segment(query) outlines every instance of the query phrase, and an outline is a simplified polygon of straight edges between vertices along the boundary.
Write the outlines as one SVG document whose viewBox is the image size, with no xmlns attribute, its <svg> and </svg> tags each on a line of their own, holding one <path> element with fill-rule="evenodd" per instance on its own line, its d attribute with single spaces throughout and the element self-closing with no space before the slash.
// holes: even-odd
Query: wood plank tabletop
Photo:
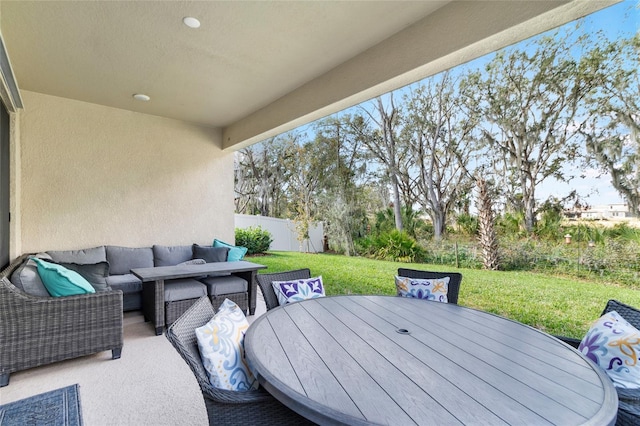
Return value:
<svg viewBox="0 0 640 426">
<path fill-rule="evenodd" d="M 249 365 L 265 388 L 288 407 L 319 424 L 456 425 L 462 424 L 479 425 L 576 425 L 581 424 L 602 425 L 615 424 L 618 402 L 614 387 L 606 375 L 579 353 L 551 336 L 528 326 L 492 314 L 455 305 L 408 298 L 384 296 L 334 296 L 295 303 L 274 309 L 254 321 L 245 336 L 245 353 Z"/>
</svg>

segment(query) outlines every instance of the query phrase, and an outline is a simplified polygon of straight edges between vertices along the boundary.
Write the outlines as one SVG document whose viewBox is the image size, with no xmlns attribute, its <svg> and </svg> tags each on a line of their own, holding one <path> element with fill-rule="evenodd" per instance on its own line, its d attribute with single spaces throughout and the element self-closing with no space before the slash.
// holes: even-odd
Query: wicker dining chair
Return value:
<svg viewBox="0 0 640 426">
<path fill-rule="evenodd" d="M 304 269 L 300 269 L 276 273 L 262 274 L 257 274 L 257 282 L 262 292 L 265 302 L 267 311 L 279 306 L 280 305 L 272 285 L 272 281 L 287 281 L 312 278 L 309 268 Z"/>
<path fill-rule="evenodd" d="M 411 278 L 424 279 L 441 279 L 446 277 L 450 278 L 448 286 L 447 297 L 448 303 L 457 304 L 459 291 L 462 278 L 461 273 L 451 272 L 436 272 L 419 270 L 400 268 L 398 270 L 398 276 Z"/>
<path fill-rule="evenodd" d="M 617 416 L 616 426 L 635 426 L 640 425 L 640 390 L 616 388 L 619 400 L 618 417 Z M 609 300 L 604 309 L 601 316 L 611 311 L 615 311 L 634 327 L 640 330 L 640 310 L 615 300 Z M 577 349 L 582 340 L 561 336 L 555 336 L 569 345 Z"/>
<path fill-rule="evenodd" d="M 297 425 L 314 424 L 289 409 L 282 404 L 262 388 L 244 392 L 219 389 L 211 385 L 201 360 L 195 332 L 196 328 L 204 325 L 214 316 L 214 311 L 210 301 L 207 297 L 202 297 L 194 304 L 167 329 L 166 334 L 167 338 L 189 366 L 198 381 L 204 400 L 210 425 L 237 425 L 241 424 L 262 425 Z"/>
</svg>

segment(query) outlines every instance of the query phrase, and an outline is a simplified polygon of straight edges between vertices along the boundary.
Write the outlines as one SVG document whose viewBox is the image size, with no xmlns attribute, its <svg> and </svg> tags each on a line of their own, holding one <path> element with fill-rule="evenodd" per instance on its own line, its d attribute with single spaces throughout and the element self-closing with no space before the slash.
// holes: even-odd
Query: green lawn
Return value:
<svg viewBox="0 0 640 426">
<path fill-rule="evenodd" d="M 519 321 L 550 333 L 580 338 L 585 334 L 591 322 L 597 320 L 608 299 L 615 299 L 630 305 L 640 307 L 640 291 L 628 289 L 610 284 L 597 283 L 534 273 L 487 271 L 460 268 L 455 270 L 463 275 L 458 304 L 490 312 Z M 290 252 L 272 252 L 267 255 L 251 257 L 246 260 L 268 266 L 264 273 L 309 267 L 313 276 L 322 275 L 327 295 L 348 294 L 395 294 L 394 277 L 398 267 L 404 267 L 437 271 L 452 270 L 441 265 L 409 264 L 327 254 L 310 254 Z"/>
</svg>

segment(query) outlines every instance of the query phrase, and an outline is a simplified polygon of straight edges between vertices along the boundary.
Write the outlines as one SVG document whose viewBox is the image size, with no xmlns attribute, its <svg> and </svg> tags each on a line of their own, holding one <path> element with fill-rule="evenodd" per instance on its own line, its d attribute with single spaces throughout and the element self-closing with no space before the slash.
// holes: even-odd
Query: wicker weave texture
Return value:
<svg viewBox="0 0 640 426">
<path fill-rule="evenodd" d="M 451 272 L 435 272 L 400 268 L 398 268 L 398 276 L 404 277 L 422 279 L 439 279 L 448 277 L 450 278 L 448 286 L 447 297 L 449 303 L 457 304 L 462 277 L 461 273 Z"/>
<path fill-rule="evenodd" d="M 150 281 L 148 282 L 143 282 L 142 296 L 143 302 L 142 304 L 144 316 L 147 321 L 151 321 L 157 329 L 162 329 L 165 323 L 165 312 L 164 281 L 159 282 L 157 281 Z"/>
<path fill-rule="evenodd" d="M 0 274 L 0 370 L 0 374 L 7 379 L 9 373 L 112 349 L 114 357 L 118 357 L 123 346 L 122 312 L 123 300 L 121 291 L 109 291 L 83 295 L 64 297 L 39 297 L 30 295 L 15 287 L 7 278 L 27 257 L 22 255 Z"/>
<path fill-rule="evenodd" d="M 177 301 L 165 302 L 165 313 L 166 325 L 167 327 L 177 320 L 182 314 L 198 300 L 198 297 L 193 299 L 186 299 Z"/>
<path fill-rule="evenodd" d="M 220 306 L 226 298 L 236 303 L 241 310 L 246 313 L 249 307 L 249 300 L 247 291 L 241 293 L 236 293 L 221 295 L 209 295 L 209 298 L 214 309 L 217 311 Z"/>
<path fill-rule="evenodd" d="M 195 334 L 195 329 L 207 323 L 214 316 L 214 309 L 207 297 L 202 297 L 168 328 L 166 334 L 167 338 L 189 366 L 196 377 L 204 398 L 210 425 L 237 425 L 241 424 L 262 425 L 303 425 L 312 423 L 285 407 L 262 388 L 254 391 L 242 392 L 229 391 L 215 388 L 210 383 L 200 357 Z"/>
<path fill-rule="evenodd" d="M 301 269 L 276 273 L 262 274 L 258 274 L 256 278 L 264 298 L 267 310 L 269 310 L 279 306 L 278 300 L 272 286 L 272 281 L 286 281 L 311 278 L 311 274 L 309 268 Z"/>
</svg>

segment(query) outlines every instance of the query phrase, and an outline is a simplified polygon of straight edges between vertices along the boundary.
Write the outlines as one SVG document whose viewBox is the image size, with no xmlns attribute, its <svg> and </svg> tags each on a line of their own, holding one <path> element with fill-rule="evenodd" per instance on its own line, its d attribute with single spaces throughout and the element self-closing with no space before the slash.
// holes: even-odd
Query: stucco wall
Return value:
<svg viewBox="0 0 640 426">
<path fill-rule="evenodd" d="M 36 252 L 41 250 L 82 248 L 106 244 L 121 245 L 134 247 L 155 244 L 210 244 L 214 237 L 233 242 L 234 235 L 233 194 L 233 154 L 221 152 L 221 131 L 183 122 L 30 92 L 22 91 L 25 108 L 20 117 L 20 194 L 21 252 Z"/>
</svg>

